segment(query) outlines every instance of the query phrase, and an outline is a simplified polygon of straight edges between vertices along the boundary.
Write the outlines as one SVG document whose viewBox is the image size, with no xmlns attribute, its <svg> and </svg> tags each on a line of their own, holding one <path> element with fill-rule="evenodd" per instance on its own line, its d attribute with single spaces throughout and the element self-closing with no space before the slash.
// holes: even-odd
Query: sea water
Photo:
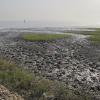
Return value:
<svg viewBox="0 0 100 100">
<path fill-rule="evenodd" d="M 45 33 L 62 33 L 68 30 L 69 32 L 69 30 L 72 31 L 91 31 L 88 29 L 84 28 L 80 28 L 66 25 L 57 23 L 48 23 L 44 22 L 30 21 L 0 21 L 0 32 L 4 32 L 8 31 L 15 32 L 30 32 Z"/>
</svg>

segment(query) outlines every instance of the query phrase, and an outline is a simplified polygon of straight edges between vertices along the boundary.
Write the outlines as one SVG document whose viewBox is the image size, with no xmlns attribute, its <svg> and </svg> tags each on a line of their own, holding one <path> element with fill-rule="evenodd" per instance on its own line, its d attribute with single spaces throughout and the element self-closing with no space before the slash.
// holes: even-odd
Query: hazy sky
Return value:
<svg viewBox="0 0 100 100">
<path fill-rule="evenodd" d="M 70 23 L 88 25 L 93 25 L 100 23 L 100 0 L 0 0 L 0 20 L 24 20 L 24 19 L 28 20 L 39 21 L 55 22 Z"/>
</svg>

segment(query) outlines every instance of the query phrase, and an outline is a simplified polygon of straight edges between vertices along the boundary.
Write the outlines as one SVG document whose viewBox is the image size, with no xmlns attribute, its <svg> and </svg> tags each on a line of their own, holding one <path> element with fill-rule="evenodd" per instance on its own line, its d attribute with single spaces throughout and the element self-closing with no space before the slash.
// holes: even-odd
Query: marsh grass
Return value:
<svg viewBox="0 0 100 100">
<path fill-rule="evenodd" d="M 95 32 L 91 32 L 90 37 L 88 39 L 94 43 L 96 44 L 100 44 L 100 29 L 96 30 Z"/>
<path fill-rule="evenodd" d="M 86 38 L 91 41 L 91 42 L 96 44 L 100 44 L 100 29 L 98 28 L 94 28 L 95 31 L 89 31 L 85 32 L 87 31 L 83 32 L 85 31 L 74 33 L 77 34 L 88 35 L 90 37 Z"/>
<path fill-rule="evenodd" d="M 58 39 L 68 37 L 68 35 L 64 34 L 25 34 L 22 36 L 22 40 L 23 39 L 27 41 L 44 41 Z"/>
<path fill-rule="evenodd" d="M 94 43 L 99 44 L 100 42 L 100 34 L 95 34 L 97 35 L 93 35 L 89 37 L 89 41 L 90 40 Z"/>
</svg>

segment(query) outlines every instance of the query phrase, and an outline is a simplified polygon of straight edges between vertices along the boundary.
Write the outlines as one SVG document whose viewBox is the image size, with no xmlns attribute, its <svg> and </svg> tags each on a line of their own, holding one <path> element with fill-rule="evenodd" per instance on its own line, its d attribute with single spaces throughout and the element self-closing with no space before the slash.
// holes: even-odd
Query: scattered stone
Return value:
<svg viewBox="0 0 100 100">
<path fill-rule="evenodd" d="M 21 96 L 16 93 L 13 93 L 8 90 L 8 89 L 1 85 L 0 86 L 0 100 L 24 100 Z"/>
<path fill-rule="evenodd" d="M 84 38 L 80 38 L 73 36 L 73 38 L 65 39 L 67 38 L 61 39 L 57 39 L 53 41 L 44 41 L 40 42 L 36 41 L 33 42 L 21 40 L 20 38 L 15 39 L 8 38 L 4 38 L 3 41 L 4 42 L 0 41 L 2 45 L 0 45 L 0 55 L 7 59 L 14 61 L 14 62 L 22 67 L 35 73 L 35 74 L 39 74 L 49 79 L 53 80 L 57 80 L 65 82 L 69 87 L 77 88 L 80 89 L 84 89 L 87 91 L 89 91 L 89 89 L 95 92 L 98 92 L 100 89 L 99 85 L 100 83 L 100 53 L 98 53 L 98 52 L 100 48 L 95 47 L 88 41 Z M 97 85 L 95 87 L 95 84 L 99 84 Z M 1 35 L 0 37 L 1 39 Z"/>
</svg>

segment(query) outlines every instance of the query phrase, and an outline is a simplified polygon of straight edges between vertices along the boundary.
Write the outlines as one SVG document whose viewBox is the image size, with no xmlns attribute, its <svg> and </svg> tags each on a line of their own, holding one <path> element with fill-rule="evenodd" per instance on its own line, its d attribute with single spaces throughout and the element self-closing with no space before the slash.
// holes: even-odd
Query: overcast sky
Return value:
<svg viewBox="0 0 100 100">
<path fill-rule="evenodd" d="M 0 20 L 22 20 L 27 19 L 25 20 L 42 21 L 53 22 L 70 23 L 75 23 L 85 25 L 95 25 L 99 23 L 100 23 L 100 0 L 0 0 Z"/>
</svg>

